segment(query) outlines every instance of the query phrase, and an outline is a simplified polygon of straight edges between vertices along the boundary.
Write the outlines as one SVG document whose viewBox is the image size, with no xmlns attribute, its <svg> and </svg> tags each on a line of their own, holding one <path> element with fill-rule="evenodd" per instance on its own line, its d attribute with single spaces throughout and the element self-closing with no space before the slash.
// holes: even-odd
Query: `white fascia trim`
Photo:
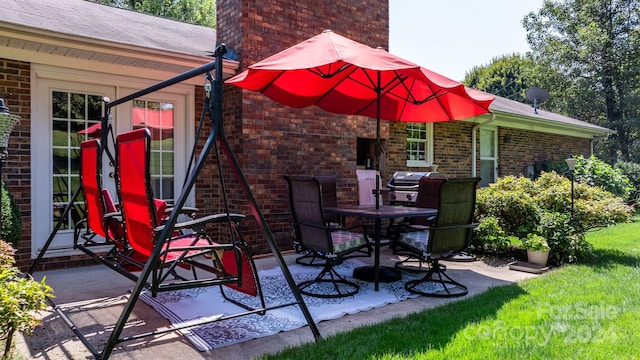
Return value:
<svg viewBox="0 0 640 360">
<path fill-rule="evenodd" d="M 509 113 L 508 112 L 494 111 L 496 117 L 493 124 L 500 127 L 525 130 L 583 138 L 593 139 L 599 137 L 615 133 L 615 131 L 607 129 L 602 130 L 590 127 L 571 124 L 566 124 L 555 121 L 544 119 L 534 119 Z"/>
<path fill-rule="evenodd" d="M 0 22 L 0 37 L 6 37 L 33 43 L 37 43 L 67 48 L 79 51 L 84 51 L 123 57 L 139 60 L 143 68 L 145 62 L 154 63 L 159 62 L 172 65 L 178 68 L 182 68 L 186 71 L 214 61 L 214 57 L 204 56 L 199 56 L 124 44 L 57 33 L 15 25 L 9 28 L 5 27 L 5 23 Z M 3 57 L 23 61 L 59 66 L 62 58 L 65 66 L 95 71 L 97 61 L 94 61 L 39 52 L 7 45 L 3 50 Z M 104 67 L 103 72 L 114 72 L 109 69 L 118 69 L 118 73 L 128 72 L 139 75 L 140 68 L 104 62 L 99 62 Z M 223 63 L 223 73 L 225 77 L 234 75 L 239 67 L 239 62 L 225 59 Z M 145 76 L 160 79 L 166 79 L 168 72 L 145 67 Z M 34 54 L 37 55 L 37 61 L 34 61 Z"/>
</svg>

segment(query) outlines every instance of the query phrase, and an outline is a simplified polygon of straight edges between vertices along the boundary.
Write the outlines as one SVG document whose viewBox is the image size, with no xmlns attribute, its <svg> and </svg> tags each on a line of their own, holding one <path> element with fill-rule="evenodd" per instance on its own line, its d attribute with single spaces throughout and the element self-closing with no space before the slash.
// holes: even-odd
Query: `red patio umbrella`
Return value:
<svg viewBox="0 0 640 360">
<path fill-rule="evenodd" d="M 150 129 L 152 133 L 152 138 L 156 140 L 160 140 L 173 137 L 173 109 L 165 109 L 161 110 L 153 109 L 149 109 L 134 107 L 132 111 L 132 122 L 134 128 L 146 127 Z M 92 138 L 98 138 L 101 134 L 101 123 L 96 123 L 82 130 L 78 131 L 78 134 L 86 134 Z"/>
<path fill-rule="evenodd" d="M 491 112 L 488 108 L 493 98 L 477 92 L 471 95 L 462 84 L 394 55 L 382 49 L 376 49 L 341 36 L 328 29 L 320 34 L 250 66 L 247 70 L 226 81 L 242 88 L 260 92 L 278 102 L 291 107 L 301 108 L 313 105 L 333 113 L 368 116 L 377 119 L 377 153 L 380 148 L 380 120 L 412 122 L 440 122 L 467 118 Z M 380 206 L 376 195 L 376 207 Z"/>
</svg>

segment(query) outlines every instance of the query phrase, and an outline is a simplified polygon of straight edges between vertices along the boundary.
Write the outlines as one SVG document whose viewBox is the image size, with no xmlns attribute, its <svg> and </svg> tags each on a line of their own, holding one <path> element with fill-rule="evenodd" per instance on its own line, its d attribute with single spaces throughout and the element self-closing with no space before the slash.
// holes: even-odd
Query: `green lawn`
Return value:
<svg viewBox="0 0 640 360">
<path fill-rule="evenodd" d="M 595 256 L 579 265 L 570 265 L 555 269 L 546 275 L 508 286 L 493 288 L 482 294 L 404 318 L 362 328 L 300 347 L 286 350 L 278 354 L 264 357 L 264 359 L 509 359 L 632 359 L 640 356 L 640 276 L 640 217 L 635 217 L 633 222 L 589 233 L 587 239 L 595 246 Z"/>
</svg>

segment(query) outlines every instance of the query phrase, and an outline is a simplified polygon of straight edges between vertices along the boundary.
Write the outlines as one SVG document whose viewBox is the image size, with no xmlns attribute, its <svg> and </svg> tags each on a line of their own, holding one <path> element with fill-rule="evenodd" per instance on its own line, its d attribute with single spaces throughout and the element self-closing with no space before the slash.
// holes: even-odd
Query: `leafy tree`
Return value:
<svg viewBox="0 0 640 360">
<path fill-rule="evenodd" d="M 525 92 L 532 82 L 530 74 L 534 67 L 531 59 L 519 54 L 515 53 L 510 55 L 494 58 L 489 65 L 474 67 L 470 72 L 466 73 L 464 84 L 470 87 L 513 100 L 521 102 L 527 102 Z"/>
<path fill-rule="evenodd" d="M 184 22 L 215 28 L 216 23 L 215 0 L 88 0 L 94 2 L 113 6 L 159 16 Z"/>
<path fill-rule="evenodd" d="M 523 19 L 528 41 L 541 64 L 562 74 L 568 81 L 562 82 L 567 115 L 595 123 L 616 130 L 606 147 L 606 152 L 598 155 L 612 163 L 618 160 L 640 160 L 640 0 L 567 0 L 561 1 L 545 0 L 541 9 L 536 13 L 531 13 Z"/>
<path fill-rule="evenodd" d="M 490 64 L 476 67 L 467 73 L 463 83 L 467 86 L 523 103 L 532 103 L 526 97 L 526 89 L 533 87 L 539 87 L 547 90 L 551 96 L 544 104 L 537 105 L 543 109 L 559 113 L 567 113 L 567 98 L 566 93 L 569 81 L 564 75 L 544 64 L 541 59 L 535 57 L 530 52 L 524 55 L 515 53 L 510 55 L 494 58 Z"/>
</svg>

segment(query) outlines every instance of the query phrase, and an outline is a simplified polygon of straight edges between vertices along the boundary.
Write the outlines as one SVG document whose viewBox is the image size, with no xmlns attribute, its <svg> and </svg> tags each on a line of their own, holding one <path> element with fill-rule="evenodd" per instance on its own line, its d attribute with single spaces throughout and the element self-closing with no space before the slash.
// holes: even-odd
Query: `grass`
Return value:
<svg viewBox="0 0 640 360">
<path fill-rule="evenodd" d="M 546 275 L 511 285 L 493 288 L 482 294 L 403 318 L 361 328 L 300 347 L 287 349 L 277 354 L 267 355 L 263 359 L 448 359 L 628 359 L 636 357 L 640 335 L 636 330 L 640 324 L 640 217 L 635 217 L 633 222 L 589 233 L 587 238 L 595 247 L 594 257 L 586 260 L 581 264 L 569 265 L 555 269 Z"/>
</svg>

